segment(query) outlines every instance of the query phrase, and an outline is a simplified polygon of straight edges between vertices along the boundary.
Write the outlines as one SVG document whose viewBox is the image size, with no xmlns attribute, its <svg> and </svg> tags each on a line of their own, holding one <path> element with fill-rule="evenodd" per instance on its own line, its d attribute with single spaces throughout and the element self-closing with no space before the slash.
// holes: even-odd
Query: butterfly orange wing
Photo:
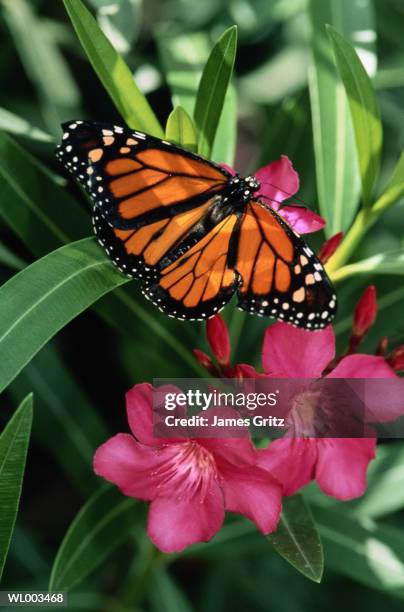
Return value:
<svg viewBox="0 0 404 612">
<path fill-rule="evenodd" d="M 74 122 L 64 126 L 65 131 L 61 145 L 57 149 L 57 156 L 87 191 L 94 203 L 97 213 L 115 227 L 121 229 L 134 229 L 166 219 L 200 206 L 224 189 L 230 176 L 226 170 L 170 143 L 139 132 L 116 126 L 110 126 L 89 122 Z"/>
<path fill-rule="evenodd" d="M 336 310 L 336 295 L 321 263 L 300 237 L 274 210 L 257 200 L 251 200 L 247 206 L 239 227 L 237 253 L 234 264 L 241 278 L 241 283 L 238 290 L 239 300 L 238 304 L 241 309 L 262 316 L 269 316 L 283 320 L 300 327 L 315 329 L 325 327 L 334 318 Z"/>
<path fill-rule="evenodd" d="M 238 285 L 239 279 L 236 271 L 228 266 L 228 260 L 239 219 L 238 214 L 230 214 L 218 223 L 181 256 L 162 268 L 157 279 L 147 283 L 144 289 L 145 296 L 167 314 L 181 319 L 198 320 L 206 319 L 216 313 L 229 301 Z"/>
<path fill-rule="evenodd" d="M 213 203 L 211 200 L 199 206 L 169 218 L 163 219 L 135 229 L 123 230 L 110 226 L 100 213 L 96 212 L 93 217 L 94 230 L 99 242 L 115 264 L 123 273 L 136 278 L 155 278 L 160 265 L 161 260 L 170 255 L 172 251 L 177 252 L 179 247 L 193 230 L 207 214 Z"/>
</svg>

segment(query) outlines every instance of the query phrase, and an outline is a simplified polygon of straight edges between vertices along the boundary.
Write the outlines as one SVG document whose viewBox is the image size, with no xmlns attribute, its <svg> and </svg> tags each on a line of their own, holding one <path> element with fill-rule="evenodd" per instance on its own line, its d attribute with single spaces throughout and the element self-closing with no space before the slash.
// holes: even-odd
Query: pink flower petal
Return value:
<svg viewBox="0 0 404 612">
<path fill-rule="evenodd" d="M 167 498 L 158 497 L 152 502 L 149 510 L 147 531 L 150 538 L 159 550 L 166 553 L 178 552 L 195 543 L 209 541 L 222 526 L 224 518 L 224 504 L 223 495 L 217 482 L 213 480 L 211 487 L 202 497 L 200 490 L 191 500 L 173 497 Z"/>
<path fill-rule="evenodd" d="M 294 169 L 292 163 L 287 156 L 282 155 L 280 159 L 267 165 L 256 172 L 255 175 L 260 183 L 260 190 L 254 195 L 268 201 L 272 208 L 278 210 L 280 203 L 294 195 L 299 190 L 299 178 L 297 173 Z"/>
<path fill-rule="evenodd" d="M 353 354 L 343 358 L 338 364 L 327 376 L 331 378 L 395 378 L 396 374 L 386 362 L 383 357 L 363 354 Z"/>
<path fill-rule="evenodd" d="M 277 211 L 297 233 L 302 234 L 315 232 L 321 229 L 326 225 L 326 221 L 320 216 L 308 209 L 300 206 L 286 205 Z"/>
<path fill-rule="evenodd" d="M 375 457 L 376 440 L 368 438 L 361 439 L 351 438 L 326 438 L 317 440 L 318 458 L 315 477 L 320 489 L 328 495 L 344 501 L 363 495 L 367 487 L 366 473 L 369 462 Z"/>
<path fill-rule="evenodd" d="M 95 454 L 93 462 L 95 473 L 118 486 L 121 491 L 125 495 L 148 501 L 154 498 L 157 492 L 156 483 L 151 477 L 151 471 L 160 465 L 163 459 L 156 449 L 139 444 L 130 434 L 117 434 L 98 448 Z"/>
<path fill-rule="evenodd" d="M 177 388 L 168 386 L 155 389 L 148 383 L 143 383 L 136 385 L 126 393 L 126 406 L 129 425 L 134 436 L 142 443 L 151 446 L 160 446 L 166 443 L 173 443 L 183 438 L 172 438 L 168 439 L 155 437 L 153 431 L 154 427 L 153 418 L 153 394 L 159 391 L 163 394 L 165 392 L 178 392 Z M 180 416 L 177 409 L 176 415 Z"/>
<path fill-rule="evenodd" d="M 292 495 L 311 481 L 314 476 L 315 465 L 317 460 L 317 440 L 310 438 L 295 438 L 285 437 L 274 441 L 265 449 L 259 450 L 259 465 L 270 472 L 278 481 L 282 483 L 284 495 L 288 496 Z"/>
<path fill-rule="evenodd" d="M 220 163 L 219 165 L 226 170 L 233 176 L 236 176 L 236 171 L 229 165 L 225 163 Z"/>
<path fill-rule="evenodd" d="M 273 377 L 312 378 L 320 377 L 323 371 L 333 358 L 335 354 L 335 338 L 332 326 L 315 332 L 293 327 L 283 322 L 278 322 L 267 329 L 265 334 L 262 355 L 263 368 L 267 374 Z"/>
<path fill-rule="evenodd" d="M 225 437 L 217 438 L 200 438 L 196 441 L 202 446 L 212 453 L 219 470 L 220 470 L 222 465 L 231 466 L 239 468 L 254 465 L 257 460 L 257 452 L 248 436 L 248 431 L 246 428 L 246 437 L 240 438 Z M 241 418 L 238 412 L 236 417 Z M 213 412 L 217 414 L 217 409 Z"/>
<path fill-rule="evenodd" d="M 210 424 L 203 428 L 203 435 L 208 437 L 197 438 L 196 442 L 202 446 L 212 454 L 219 469 L 222 461 L 237 467 L 250 466 L 255 464 L 257 459 L 257 452 L 250 438 L 248 427 L 244 426 L 240 426 L 238 430 L 240 437 L 224 437 L 222 433 L 218 433 L 217 427 Z M 214 416 L 225 419 L 237 419 L 241 418 L 240 412 L 230 407 L 220 407 L 213 410 L 204 412 L 204 416 L 209 419 L 209 424 Z M 215 435 L 221 437 L 214 437 Z"/>
<path fill-rule="evenodd" d="M 229 466 L 226 470 L 223 466 L 220 471 L 221 485 L 224 492 L 226 510 L 243 515 L 253 521 L 265 535 L 275 530 L 279 520 L 282 504 L 282 487 L 267 471 L 255 466 L 235 470 Z"/>
<path fill-rule="evenodd" d="M 378 384 L 374 386 L 365 384 L 365 407 L 366 413 L 364 416 L 366 422 L 385 422 L 394 420 L 403 415 L 403 411 L 404 403 L 402 397 L 402 388 L 401 383 L 386 385 Z M 336 378 L 362 378 L 389 379 L 394 378 L 398 380 L 397 376 L 394 371 L 381 356 L 374 356 L 363 354 L 355 354 L 344 357 L 341 361 L 330 373 L 327 377 Z"/>
<path fill-rule="evenodd" d="M 154 439 L 153 432 L 152 397 L 154 387 L 148 383 L 134 385 L 126 394 L 126 405 L 128 421 L 131 430 L 134 436 L 141 442 L 148 445 L 158 445 L 158 442 Z"/>
</svg>

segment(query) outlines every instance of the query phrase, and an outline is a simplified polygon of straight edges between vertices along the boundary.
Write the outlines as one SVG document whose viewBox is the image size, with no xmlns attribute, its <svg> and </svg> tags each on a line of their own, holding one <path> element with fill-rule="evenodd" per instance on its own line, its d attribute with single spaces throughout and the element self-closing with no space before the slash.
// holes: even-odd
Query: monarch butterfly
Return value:
<svg viewBox="0 0 404 612">
<path fill-rule="evenodd" d="M 178 319 L 203 320 L 217 313 L 237 291 L 239 308 L 261 316 L 270 316 L 307 329 L 323 328 L 334 318 L 336 310 L 336 296 L 321 263 L 301 238 L 274 210 L 254 196 L 260 187 L 256 177 L 240 178 L 218 165 L 168 142 L 127 128 L 93 122 L 75 121 L 62 126 L 64 130 L 62 142 L 57 148 L 57 157 L 87 191 L 94 205 L 93 224 L 98 241 L 121 272 L 142 281 L 142 293 L 165 313 Z"/>
</svg>

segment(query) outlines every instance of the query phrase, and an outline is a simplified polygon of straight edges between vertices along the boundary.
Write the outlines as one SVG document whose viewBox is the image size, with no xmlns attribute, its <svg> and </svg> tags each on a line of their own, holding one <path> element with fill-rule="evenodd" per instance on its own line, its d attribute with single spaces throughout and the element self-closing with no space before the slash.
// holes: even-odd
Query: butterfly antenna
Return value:
<svg viewBox="0 0 404 612">
<path fill-rule="evenodd" d="M 314 207 L 298 196 L 290 192 L 289 192 L 282 188 L 272 183 L 266 181 L 266 185 L 267 184 L 282 192 L 290 198 L 292 197 L 303 205 L 308 208 L 313 209 Z M 271 200 L 280 204 L 282 204 L 282 203 L 275 200 L 270 199 L 272 198 L 266 198 Z"/>
</svg>

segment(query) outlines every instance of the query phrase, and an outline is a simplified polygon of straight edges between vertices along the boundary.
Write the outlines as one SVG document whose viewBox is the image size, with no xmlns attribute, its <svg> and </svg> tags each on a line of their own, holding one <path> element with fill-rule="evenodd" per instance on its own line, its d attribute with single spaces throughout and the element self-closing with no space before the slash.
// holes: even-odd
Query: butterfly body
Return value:
<svg viewBox="0 0 404 612">
<path fill-rule="evenodd" d="M 219 311 L 237 291 L 240 308 L 254 314 L 273 317 L 312 330 L 324 327 L 333 319 L 336 307 L 336 298 L 322 265 L 300 237 L 279 215 L 264 202 L 255 197 L 261 186 L 255 176 L 245 178 L 232 174 L 222 167 L 168 142 L 119 126 L 77 121 L 66 125 L 62 142 L 56 155 L 86 190 L 94 204 L 93 225 L 98 240 L 117 267 L 124 273 L 143 282 L 142 293 L 169 316 L 191 320 L 203 320 Z"/>
</svg>

